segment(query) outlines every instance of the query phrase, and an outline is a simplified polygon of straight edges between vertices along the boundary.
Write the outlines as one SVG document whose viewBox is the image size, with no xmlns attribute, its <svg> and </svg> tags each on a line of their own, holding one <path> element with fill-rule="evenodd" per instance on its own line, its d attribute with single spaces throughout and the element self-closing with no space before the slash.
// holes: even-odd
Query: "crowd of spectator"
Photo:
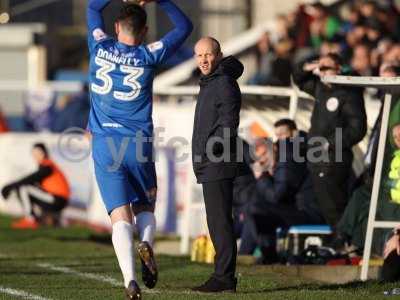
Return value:
<svg viewBox="0 0 400 300">
<path fill-rule="evenodd" d="M 298 63 L 331 53 L 339 54 L 343 59 L 345 67 L 343 71 L 365 76 L 378 76 L 380 65 L 385 62 L 391 62 L 400 60 L 400 5 L 398 1 L 388 0 L 379 1 L 363 0 L 347 0 L 336 2 L 330 6 L 325 6 L 319 2 L 309 5 L 301 5 L 297 10 L 286 15 L 280 15 L 276 20 L 276 29 L 272 32 L 267 32 L 262 35 L 257 45 L 258 61 L 258 71 L 249 79 L 249 84 L 264 85 L 274 85 L 289 86 L 291 82 L 290 77 L 293 69 Z"/>
<path fill-rule="evenodd" d="M 307 164 L 294 159 L 287 150 L 296 138 L 293 134 L 283 135 L 277 130 L 275 134 L 278 140 L 277 147 L 270 147 L 255 145 L 257 161 L 253 165 L 255 179 L 244 183 L 253 187 L 240 189 L 236 196 L 238 211 L 242 213 L 241 250 L 241 254 L 253 254 L 255 247 L 260 247 L 264 264 L 276 260 L 276 228 L 288 228 L 293 225 L 325 223 L 330 225 L 333 235 L 329 245 L 338 254 L 356 250 L 361 254 L 364 246 L 383 111 L 383 93 L 375 94 L 382 105 L 371 134 L 364 159 L 365 171 L 357 178 L 352 170 L 353 157 L 352 148 L 367 135 L 367 119 L 362 89 L 322 83 L 320 77 L 327 75 L 338 75 L 398 77 L 400 73 L 400 36 L 399 32 L 400 3 L 395 1 L 356 1 L 339 1 L 330 7 L 317 3 L 302 6 L 295 12 L 277 17 L 277 30 L 273 33 L 264 33 L 257 44 L 259 68 L 248 84 L 289 86 L 293 83 L 316 99 L 311 119 L 311 127 L 307 135 L 307 142 L 304 148 L 322 158 L 316 162 L 307 155 Z M 386 148 L 387 156 L 391 158 L 391 162 L 384 161 L 383 182 L 376 217 L 385 220 L 396 220 L 400 219 L 399 198 L 399 147 L 398 138 L 400 134 L 398 111 L 395 107 L 391 113 L 388 135 L 392 146 Z M 296 200 L 302 193 L 302 184 L 296 184 L 291 174 L 297 174 L 309 184 L 310 190 L 302 207 Z M 387 245 L 384 257 L 394 258 L 390 254 L 395 244 L 400 249 L 399 236 L 394 234 Z M 375 239 L 373 252 L 380 255 L 387 235 L 383 234 Z M 267 152 L 271 158 L 281 145 L 283 140 L 285 145 L 285 161 L 280 161 L 281 151 L 276 155 L 277 159 L 266 159 Z M 289 133 L 295 126 L 288 120 L 277 122 L 277 129 L 283 121 Z M 261 172 L 257 171 L 267 160 L 269 167 Z M 245 195 L 249 201 L 245 206 L 241 197 Z M 320 140 L 312 142 L 316 138 Z"/>
</svg>

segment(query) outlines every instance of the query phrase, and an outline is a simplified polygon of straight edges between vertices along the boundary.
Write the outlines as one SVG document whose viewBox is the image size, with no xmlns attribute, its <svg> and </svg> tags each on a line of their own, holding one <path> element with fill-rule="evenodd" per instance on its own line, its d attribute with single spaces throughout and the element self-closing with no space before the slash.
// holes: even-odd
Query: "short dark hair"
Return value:
<svg viewBox="0 0 400 300">
<path fill-rule="evenodd" d="M 400 61 L 398 60 L 392 60 L 394 61 L 385 62 L 381 63 L 380 67 L 379 69 L 385 72 L 391 72 L 395 74 L 396 76 L 400 76 Z"/>
<path fill-rule="evenodd" d="M 33 149 L 38 149 L 43 152 L 44 155 L 47 159 L 49 156 L 49 152 L 46 145 L 43 143 L 36 143 L 33 145 Z"/>
<path fill-rule="evenodd" d="M 322 3 L 318 1 L 314 3 L 310 6 L 314 7 L 314 9 L 320 10 L 324 12 L 325 14 L 328 10 L 328 8 Z"/>
<path fill-rule="evenodd" d="M 385 70 L 387 72 L 391 72 L 395 74 L 396 76 L 400 76 L 400 66 L 392 65 L 390 65 L 386 67 Z"/>
<path fill-rule="evenodd" d="M 279 127 L 284 126 L 288 127 L 291 131 L 297 130 L 297 126 L 295 122 L 296 121 L 294 121 L 290 119 L 284 118 L 286 119 L 281 119 L 277 121 L 274 125 L 275 128 Z"/>
<path fill-rule="evenodd" d="M 339 54 L 335 53 L 329 53 L 324 56 L 331 59 L 335 62 L 336 65 L 341 66 L 343 65 L 343 60 L 341 56 Z"/>
<path fill-rule="evenodd" d="M 137 36 L 142 32 L 145 27 L 147 23 L 147 14 L 145 10 L 142 6 L 135 4 L 130 4 L 125 6 L 124 4 L 116 21 L 120 23 L 124 30 L 133 36 Z"/>
</svg>

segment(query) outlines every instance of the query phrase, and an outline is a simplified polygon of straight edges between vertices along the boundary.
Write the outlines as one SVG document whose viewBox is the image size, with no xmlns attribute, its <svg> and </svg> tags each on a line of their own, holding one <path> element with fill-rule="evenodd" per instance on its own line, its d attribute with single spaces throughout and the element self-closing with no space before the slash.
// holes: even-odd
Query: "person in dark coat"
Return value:
<svg viewBox="0 0 400 300">
<path fill-rule="evenodd" d="M 241 105 L 241 93 L 237 80 L 243 73 L 244 67 L 235 57 L 229 57 L 223 58 L 220 45 L 214 38 L 202 38 L 195 46 L 195 56 L 202 75 L 200 81 L 200 91 L 195 112 L 194 127 L 192 142 L 193 167 L 198 183 L 202 183 L 208 226 L 211 238 L 216 251 L 215 262 L 215 270 L 211 278 L 202 285 L 193 290 L 201 292 L 235 292 L 237 281 L 235 277 L 237 249 L 234 234 L 232 213 L 233 191 L 233 183 L 235 178 L 244 175 L 247 169 L 239 154 L 244 151 L 238 151 L 236 146 L 238 139 L 238 130 Z"/>
<path fill-rule="evenodd" d="M 320 207 L 327 222 L 334 230 L 346 206 L 348 197 L 348 179 L 351 173 L 353 158 L 352 147 L 359 143 L 364 137 L 367 131 L 367 122 L 362 89 L 337 85 L 325 84 L 320 80 L 320 76 L 337 75 L 341 73 L 341 58 L 335 54 L 329 54 L 322 57 L 317 62 L 307 63 L 299 66 L 294 73 L 294 80 L 300 89 L 312 95 L 316 100 L 311 119 L 311 126 L 308 136 L 309 140 L 308 159 L 315 192 Z"/>
<path fill-rule="evenodd" d="M 260 144 L 256 146 L 256 155 L 260 164 L 254 168 L 262 168 L 262 171 L 254 170 L 258 177 L 255 190 L 257 200 L 249 204 L 246 214 L 247 222 L 245 226 L 249 232 L 253 227 L 253 243 L 242 243 L 239 253 L 243 255 L 252 255 L 257 245 L 260 247 L 263 255 L 263 263 L 271 263 L 277 261 L 276 246 L 276 228 L 282 228 L 287 229 L 291 226 L 295 225 L 316 224 L 321 224 L 325 223 L 322 215 L 316 201 L 312 185 L 311 177 L 307 167 L 307 163 L 305 159 L 305 151 L 306 137 L 304 132 L 300 132 L 300 135 L 282 140 L 273 146 L 268 142 Z M 269 157 L 264 160 L 263 157 Z"/>
<path fill-rule="evenodd" d="M 338 223 L 337 228 L 338 233 L 335 241 L 333 244 L 339 250 L 345 249 L 346 243 L 351 245 L 358 249 L 364 248 L 372 191 L 379 144 L 383 113 L 384 93 L 380 97 L 381 105 L 379 113 L 372 130 L 370 136 L 366 153 L 364 159 L 365 170 L 358 180 L 359 184 L 354 191 L 346 208 L 342 217 Z M 380 68 L 379 76 L 388 78 L 400 76 L 400 63 L 396 61 L 382 64 Z M 388 210 L 396 216 L 396 205 L 385 201 L 379 201 L 377 209 L 377 219 L 390 219 L 394 217 L 387 215 Z M 382 248 L 381 239 L 374 238 L 372 251 L 379 254 Z"/>
<path fill-rule="evenodd" d="M 88 87 L 89 86 L 85 85 L 82 91 L 78 93 L 73 95 L 69 98 L 68 102 L 65 107 L 61 110 L 57 112 L 57 117 L 53 119 L 52 131 L 60 133 L 70 128 L 75 127 L 85 129 L 87 125 L 90 109 L 90 105 Z"/>
</svg>

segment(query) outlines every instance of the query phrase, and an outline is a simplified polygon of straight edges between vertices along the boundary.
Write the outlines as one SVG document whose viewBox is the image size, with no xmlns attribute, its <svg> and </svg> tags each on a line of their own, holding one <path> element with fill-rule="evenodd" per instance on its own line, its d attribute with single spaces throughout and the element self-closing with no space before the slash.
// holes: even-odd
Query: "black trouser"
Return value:
<svg viewBox="0 0 400 300">
<path fill-rule="evenodd" d="M 239 253 L 245 255 L 252 255 L 257 245 L 264 249 L 275 252 L 276 246 L 276 229 L 281 227 L 286 229 L 294 225 L 319 224 L 323 222 L 319 216 L 312 216 L 303 211 L 299 210 L 295 205 L 286 204 L 264 203 L 257 203 L 257 202 L 249 207 L 248 212 L 246 216 L 244 234 L 247 235 L 242 241 Z"/>
<path fill-rule="evenodd" d="M 313 182 L 313 186 L 318 205 L 327 223 L 334 228 L 335 228 L 341 217 L 346 207 L 348 200 L 348 182 L 351 171 L 351 164 L 345 163 L 334 163 L 336 164 L 324 165 L 310 165 L 310 169 Z"/>
<path fill-rule="evenodd" d="M 382 269 L 382 277 L 383 281 L 388 282 L 392 282 L 399 281 L 400 279 L 400 257 L 395 250 L 389 254 L 389 255 L 385 260 Z"/>
<path fill-rule="evenodd" d="M 218 181 L 203 183 L 203 192 L 205 203 L 208 227 L 212 241 L 216 251 L 215 262 L 215 271 L 213 275 L 215 278 L 229 283 L 233 281 L 235 277 L 237 249 L 236 242 L 234 235 L 232 211 L 233 191 L 233 179 L 227 179 Z"/>
</svg>

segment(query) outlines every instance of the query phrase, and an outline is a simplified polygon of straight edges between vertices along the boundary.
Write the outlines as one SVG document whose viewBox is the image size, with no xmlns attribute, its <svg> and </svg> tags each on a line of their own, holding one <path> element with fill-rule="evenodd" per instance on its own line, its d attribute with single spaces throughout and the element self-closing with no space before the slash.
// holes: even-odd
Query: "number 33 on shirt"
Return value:
<svg viewBox="0 0 400 300">
<path fill-rule="evenodd" d="M 143 75 L 145 69 L 125 65 L 120 65 L 119 70 L 121 73 L 126 74 L 123 80 L 123 85 L 131 88 L 131 92 L 113 91 L 113 97 L 119 100 L 124 101 L 133 101 L 139 96 L 141 88 L 141 84 L 137 81 L 141 75 Z M 113 72 L 117 68 L 116 64 L 103 59 L 96 56 L 95 62 L 99 68 L 96 73 L 96 78 L 103 82 L 102 86 L 92 83 L 91 90 L 96 93 L 102 95 L 106 95 L 110 93 L 113 89 L 113 80 L 109 73 Z"/>
</svg>

